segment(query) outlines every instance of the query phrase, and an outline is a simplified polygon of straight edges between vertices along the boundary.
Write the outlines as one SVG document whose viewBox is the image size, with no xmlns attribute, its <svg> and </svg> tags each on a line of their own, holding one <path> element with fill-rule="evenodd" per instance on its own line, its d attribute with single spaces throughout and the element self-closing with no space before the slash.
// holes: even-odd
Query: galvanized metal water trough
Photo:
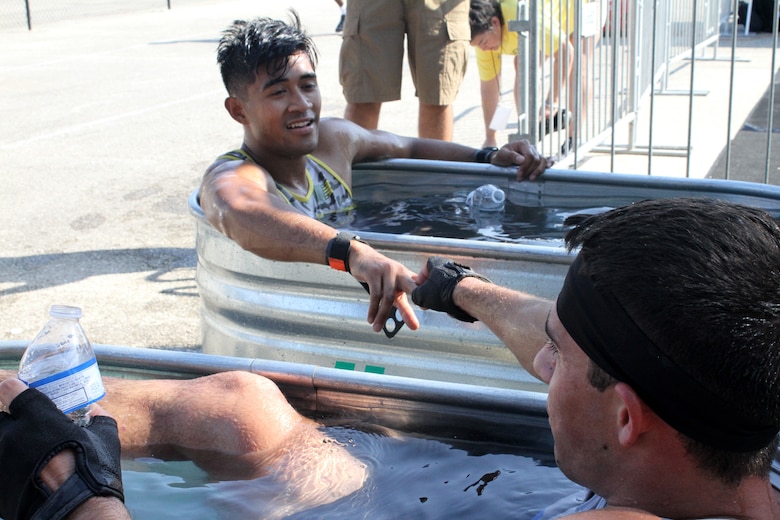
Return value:
<svg viewBox="0 0 780 520">
<path fill-rule="evenodd" d="M 392 340 L 373 332 L 366 322 L 367 294 L 352 277 L 320 265 L 269 261 L 245 251 L 206 222 L 195 191 L 188 202 L 197 232 L 197 281 L 202 303 L 202 345 L 204 353 L 248 357 L 483 386 L 544 391 L 544 386 L 519 367 L 511 353 L 480 323 L 469 324 L 456 321 L 441 313 L 418 311 L 421 327 L 417 332 L 404 328 Z M 359 165 L 354 170 L 353 191 L 357 200 L 385 201 L 392 190 L 392 197 L 468 190 L 490 182 L 504 190 L 510 203 L 531 207 L 552 208 L 616 207 L 643 199 L 688 196 L 713 197 L 760 207 L 780 218 L 780 191 L 778 187 L 743 182 L 568 171 L 549 171 L 537 181 L 518 183 L 512 170 L 485 165 L 438 161 L 392 160 Z M 478 240 L 360 232 L 362 237 L 380 251 L 418 272 L 430 255 L 445 255 L 472 267 L 495 282 L 550 299 L 555 298 L 572 257 L 560 244 L 535 241 L 516 243 L 494 243 Z"/>
</svg>

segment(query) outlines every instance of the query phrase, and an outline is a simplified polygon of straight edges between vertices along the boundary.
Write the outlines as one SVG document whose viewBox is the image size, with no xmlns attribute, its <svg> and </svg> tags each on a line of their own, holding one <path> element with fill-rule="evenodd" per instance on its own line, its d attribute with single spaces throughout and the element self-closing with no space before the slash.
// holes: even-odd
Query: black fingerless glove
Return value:
<svg viewBox="0 0 780 520">
<path fill-rule="evenodd" d="M 0 516 L 5 520 L 25 520 L 29 519 L 58 520 L 66 517 L 72 510 L 92 496 L 112 496 L 124 501 L 120 462 L 120 446 L 116 420 L 105 416 L 95 416 L 87 427 L 77 426 L 44 395 L 35 389 L 27 389 L 13 400 L 7 413 L 0 413 Z M 40 479 L 40 472 L 53 457 L 65 449 L 73 449 L 76 463 L 75 473 L 53 493 Z"/>
<path fill-rule="evenodd" d="M 454 304 L 452 297 L 455 286 L 465 277 L 475 277 L 492 284 L 489 279 L 473 271 L 470 267 L 456 263 L 451 260 L 441 257 L 430 257 L 427 262 L 428 277 L 424 283 L 414 289 L 412 293 L 412 301 L 420 307 L 445 312 L 454 318 L 466 322 L 473 322 L 478 320 Z"/>
</svg>

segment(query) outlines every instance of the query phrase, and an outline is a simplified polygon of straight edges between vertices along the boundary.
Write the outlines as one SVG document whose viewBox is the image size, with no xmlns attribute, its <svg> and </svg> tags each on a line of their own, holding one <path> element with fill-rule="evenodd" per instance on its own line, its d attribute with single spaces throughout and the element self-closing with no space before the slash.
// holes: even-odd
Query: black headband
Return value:
<svg viewBox="0 0 780 520">
<path fill-rule="evenodd" d="M 778 425 L 762 423 L 744 416 L 738 406 L 724 401 L 703 386 L 655 346 L 611 294 L 604 294 L 596 290 L 589 277 L 579 272 L 583 264 L 582 255 L 578 255 L 568 272 L 556 306 L 559 319 L 571 337 L 594 363 L 614 378 L 630 385 L 655 413 L 671 426 L 688 437 L 719 449 L 738 452 L 756 451 L 769 445 L 778 433 Z"/>
</svg>

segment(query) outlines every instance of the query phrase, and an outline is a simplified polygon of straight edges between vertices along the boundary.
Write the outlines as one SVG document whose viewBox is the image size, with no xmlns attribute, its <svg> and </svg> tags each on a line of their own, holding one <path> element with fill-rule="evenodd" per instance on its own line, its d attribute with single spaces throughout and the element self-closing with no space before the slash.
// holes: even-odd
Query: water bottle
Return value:
<svg viewBox="0 0 780 520">
<path fill-rule="evenodd" d="M 506 197 L 504 191 L 492 184 L 487 184 L 481 186 L 469 193 L 466 199 L 466 203 L 471 207 L 472 211 L 494 212 L 503 211 Z"/>
<path fill-rule="evenodd" d="M 77 424 L 84 426 L 89 423 L 92 404 L 105 396 L 105 392 L 94 352 L 79 321 L 82 315 L 81 309 L 77 307 L 58 305 L 53 305 L 50 310 L 50 319 L 28 346 L 20 362 L 18 377 L 25 384 L 42 392 L 50 398 L 59 409 L 71 417 Z"/>
</svg>

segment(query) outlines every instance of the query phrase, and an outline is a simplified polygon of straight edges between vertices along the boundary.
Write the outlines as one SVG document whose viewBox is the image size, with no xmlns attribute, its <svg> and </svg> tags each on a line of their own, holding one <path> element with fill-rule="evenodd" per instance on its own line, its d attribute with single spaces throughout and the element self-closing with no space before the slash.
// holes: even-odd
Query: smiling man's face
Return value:
<svg viewBox="0 0 780 520">
<path fill-rule="evenodd" d="M 246 143 L 251 149 L 264 155 L 268 153 L 289 156 L 301 156 L 309 153 L 316 148 L 319 136 L 318 126 L 321 107 L 321 96 L 314 67 L 306 54 L 298 53 L 289 56 L 287 69 L 280 75 L 271 77 L 264 66 L 260 67 L 255 81 L 247 87 L 246 94 L 241 99 L 247 129 L 245 139 Z"/>
</svg>

